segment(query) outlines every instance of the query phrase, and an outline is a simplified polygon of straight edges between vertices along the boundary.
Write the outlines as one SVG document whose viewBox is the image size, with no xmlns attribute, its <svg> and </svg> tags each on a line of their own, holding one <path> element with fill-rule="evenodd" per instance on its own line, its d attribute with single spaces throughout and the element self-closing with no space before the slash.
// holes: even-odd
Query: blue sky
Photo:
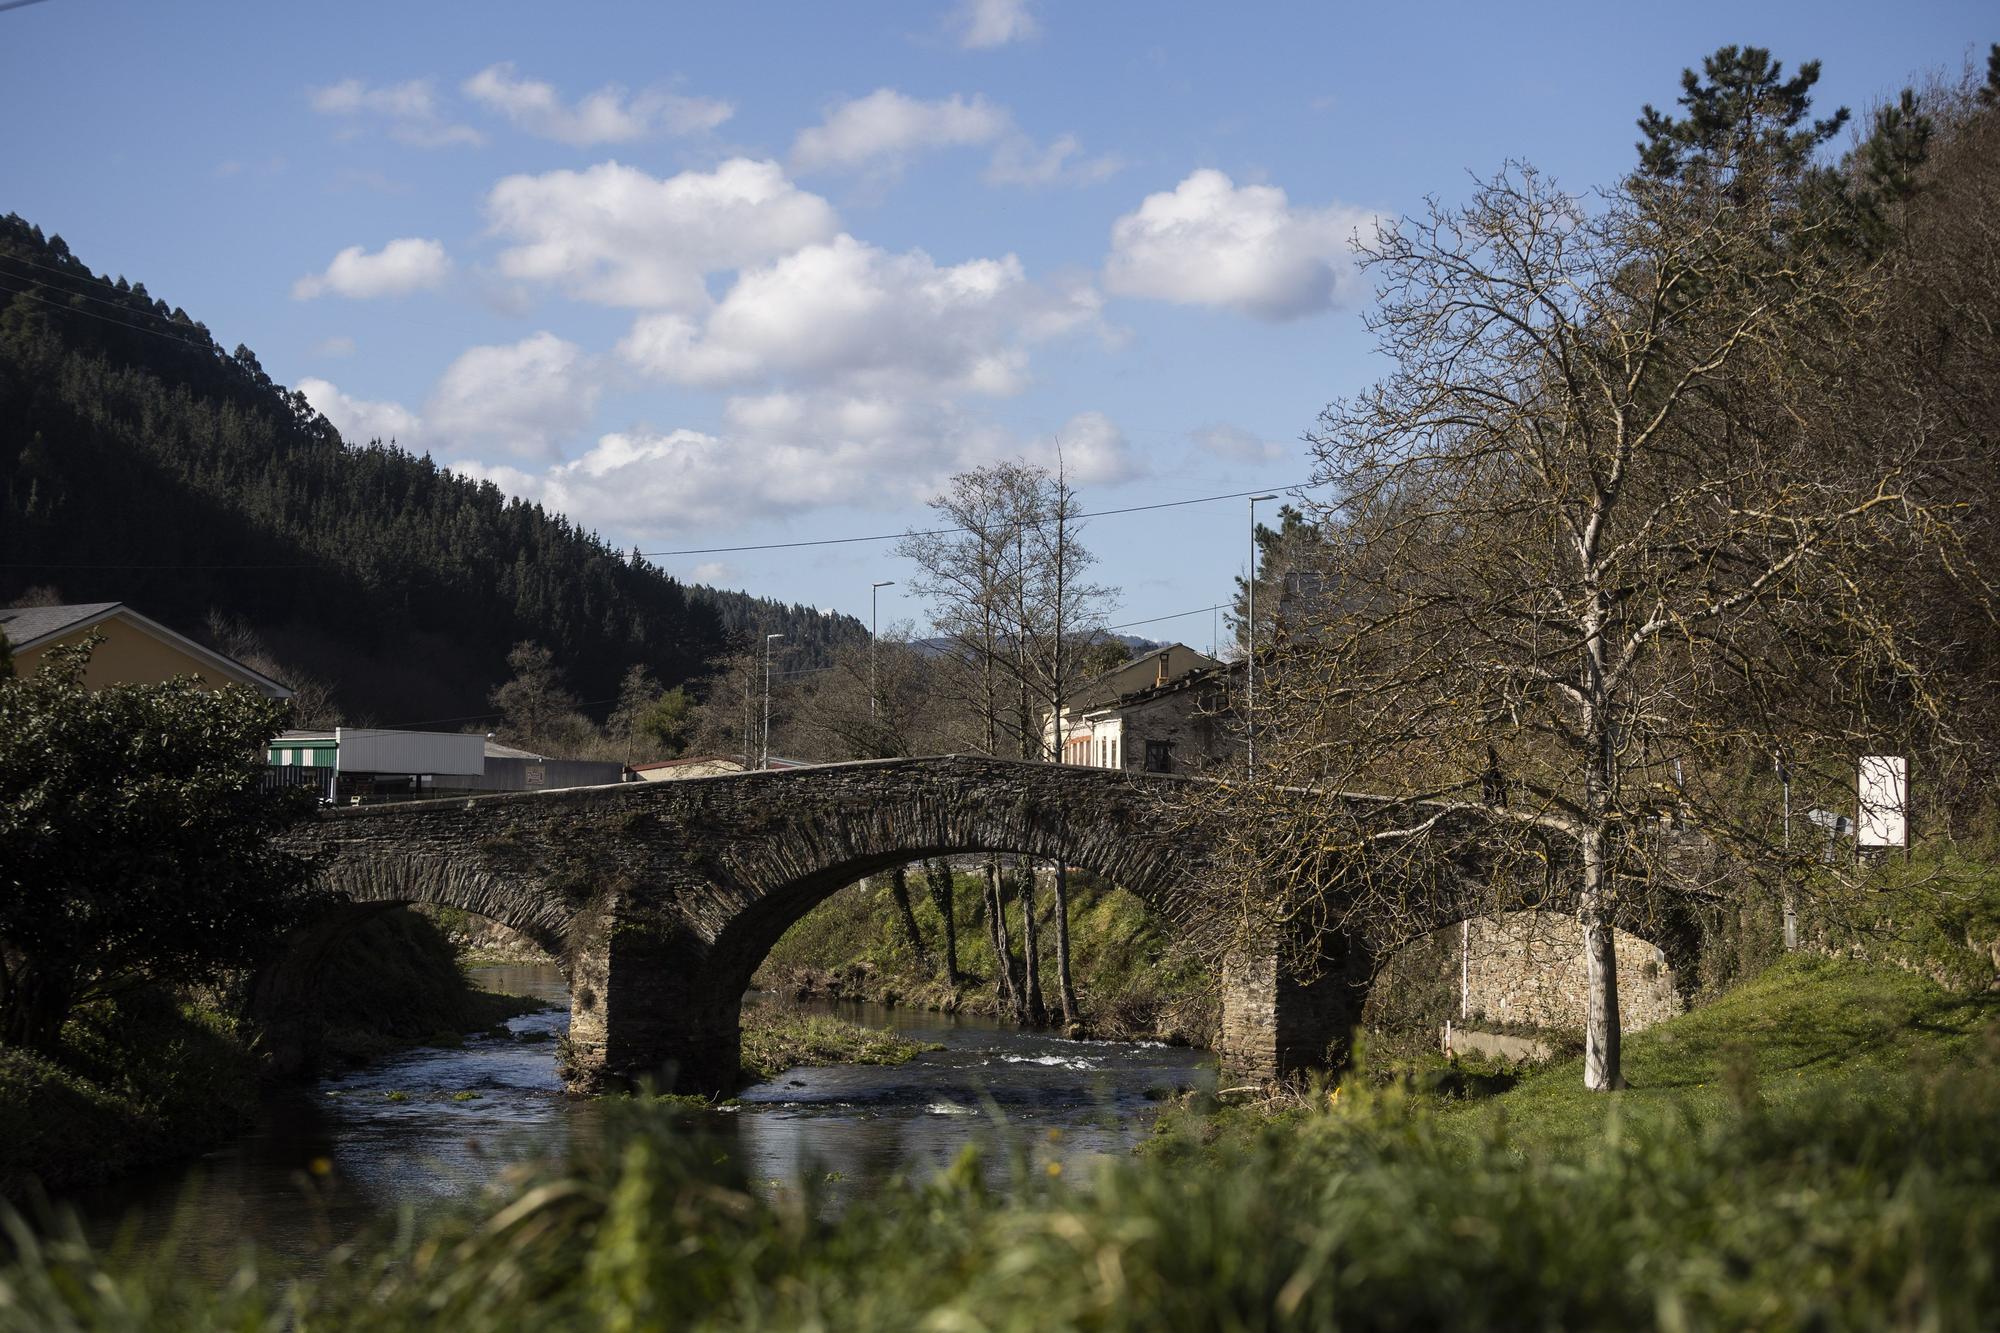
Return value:
<svg viewBox="0 0 2000 1333">
<path fill-rule="evenodd" d="M 1866 108 L 1927 71 L 1955 71 L 2000 34 L 1991 3 L 1204 5 L 988 0 L 930 5 L 179 5 L 49 0 L 0 15 L 0 205 L 62 235 L 84 259 L 191 311 L 227 346 L 247 342 L 276 380 L 303 389 L 351 439 L 381 434 L 562 510 L 622 546 L 664 552 L 888 532 L 929 523 L 923 501 L 953 470 L 1007 456 L 1048 459 L 1058 438 L 1092 510 L 1295 484 L 1311 470 L 1300 439 L 1324 405 L 1382 373 L 1363 324 L 1370 289 L 1345 248 L 1355 229 L 1465 192 L 1468 175 L 1524 158 L 1579 191 L 1626 171 L 1642 103 L 1670 104 L 1680 69 L 1726 41 L 1767 46 L 1788 63 L 1822 59 L 1819 107 Z M 1220 602 L 1245 559 L 1245 504 L 1236 500 L 1098 520 L 1086 534 L 1131 621 Z M 867 615 L 869 582 L 905 577 L 887 542 L 794 550 L 658 556 L 675 574 Z M 1209 614 L 1139 627 L 1141 634 L 1207 644 Z M 883 622 L 922 617 L 920 608 L 885 589 Z"/>
</svg>

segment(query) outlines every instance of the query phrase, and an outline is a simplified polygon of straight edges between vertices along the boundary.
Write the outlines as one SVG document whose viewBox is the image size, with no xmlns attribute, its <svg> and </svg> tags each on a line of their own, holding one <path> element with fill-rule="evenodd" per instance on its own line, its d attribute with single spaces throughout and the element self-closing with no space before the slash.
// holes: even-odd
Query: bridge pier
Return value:
<svg viewBox="0 0 2000 1333">
<path fill-rule="evenodd" d="M 1275 937 L 1244 943 L 1225 961 L 1221 981 L 1222 1003 L 1217 1048 L 1221 1079 L 1228 1084 L 1288 1082 L 1312 1070 L 1340 1071 L 1348 1062 L 1373 971 L 1371 958 L 1357 941 L 1330 939 L 1309 950 L 1285 947 Z M 1300 968 L 1301 955 L 1312 961 L 1310 967 Z"/>
</svg>

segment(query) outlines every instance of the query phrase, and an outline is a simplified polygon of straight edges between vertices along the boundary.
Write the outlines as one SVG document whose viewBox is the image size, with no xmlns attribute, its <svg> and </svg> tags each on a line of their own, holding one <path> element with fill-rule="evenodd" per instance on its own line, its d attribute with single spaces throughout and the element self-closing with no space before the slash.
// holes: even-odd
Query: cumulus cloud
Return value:
<svg viewBox="0 0 2000 1333">
<path fill-rule="evenodd" d="M 309 377 L 301 380 L 297 387 L 316 411 L 325 417 L 349 444 L 358 444 L 376 440 L 395 441 L 407 447 L 417 444 L 423 433 L 423 423 L 418 416 L 396 402 L 364 400 L 347 395 L 327 380 Z"/>
<path fill-rule="evenodd" d="M 1012 124 L 1009 112 L 976 96 L 968 100 L 958 95 L 932 101 L 917 100 L 890 88 L 881 88 L 868 95 L 829 107 L 821 124 L 800 132 L 790 153 L 794 167 L 800 171 L 897 169 L 913 155 L 925 151 L 990 143 L 1009 133 Z"/>
<path fill-rule="evenodd" d="M 890 506 L 921 501 L 954 472 L 970 466 L 1023 455 L 1053 462 L 1053 439 L 1027 440 L 965 415 L 948 402 L 830 392 L 778 392 L 729 398 L 719 430 L 626 431 L 603 435 L 582 457 L 532 473 L 511 466 L 455 465 L 457 470 L 559 510 L 586 524 L 656 538 L 697 528 L 842 504 Z M 1097 413 L 1081 413 L 1061 429 L 1065 457 L 1076 480 L 1102 484 L 1136 474 L 1117 426 Z"/>
<path fill-rule="evenodd" d="M 328 86 L 309 90 L 308 99 L 314 111 L 345 120 L 354 127 L 366 122 L 385 125 L 391 137 L 410 146 L 425 148 L 480 145 L 485 137 L 469 126 L 453 124 L 444 116 L 431 80 L 423 79 L 372 87 L 353 77 Z"/>
<path fill-rule="evenodd" d="M 1274 441 L 1269 441 L 1245 429 L 1226 423 L 1213 423 L 1191 431 L 1191 438 L 1198 447 L 1218 457 L 1231 461 L 1263 462 L 1276 460 L 1284 455 L 1284 446 Z"/>
<path fill-rule="evenodd" d="M 1236 186 L 1225 173 L 1204 168 L 1189 175 L 1173 191 L 1150 194 L 1136 211 L 1116 219 L 1104 275 L 1107 288 L 1118 294 L 1189 304 L 1227 307 L 1260 319 L 1282 320 L 1315 314 L 1359 295 L 1351 241 L 1356 233 L 1375 224 L 1374 213 L 1337 204 L 1320 209 L 1292 206 L 1282 188 L 1258 185 Z"/>
<path fill-rule="evenodd" d="M 1040 29 L 1027 0 L 962 0 L 953 11 L 952 24 L 961 46 L 967 49 L 986 49 L 1032 38 L 1038 34 Z"/>
<path fill-rule="evenodd" d="M 557 282 L 578 298 L 611 305 L 702 310 L 709 304 L 705 275 L 760 262 L 831 237 L 837 230 L 836 214 L 823 198 L 797 188 L 776 163 L 733 158 L 708 171 L 687 171 L 662 180 L 612 161 L 583 170 L 509 176 L 495 185 L 485 205 L 493 231 L 515 242 L 498 256 L 501 273 L 518 280 Z"/>
<path fill-rule="evenodd" d="M 357 299 L 402 295 L 441 286 L 451 266 L 442 244 L 434 239 L 402 238 L 388 242 L 379 252 L 369 254 L 357 245 L 340 250 L 323 273 L 302 277 L 293 284 L 292 297 L 298 300 L 309 300 L 328 294 Z"/>
<path fill-rule="evenodd" d="M 1133 479 L 1144 472 L 1143 463 L 1113 420 L 1100 411 L 1085 411 L 1072 416 L 1049 440 L 1036 442 L 1029 451 L 1029 456 L 1051 469 L 1056 465 L 1058 453 L 1070 480 L 1077 485 L 1111 485 Z"/>
<path fill-rule="evenodd" d="M 585 428 L 594 412 L 599 388 L 592 369 L 577 346 L 544 331 L 511 345 L 473 347 L 459 356 L 440 378 L 425 409 L 428 436 L 449 452 L 460 455 L 500 451 L 519 458 L 544 459 L 555 457 L 561 441 Z"/>
<path fill-rule="evenodd" d="M 1027 383 L 1027 343 L 1064 333 L 1098 318 L 1098 294 L 1087 286 L 1062 289 L 1031 283 L 1015 255 L 941 266 L 920 250 L 895 255 L 843 235 L 742 273 L 722 300 L 700 321 L 678 313 L 642 316 L 618 349 L 629 363 L 653 376 L 694 387 L 723 387 L 790 379 L 874 392 L 1001 396 L 1019 392 Z"/>
<path fill-rule="evenodd" d="M 519 77 L 512 62 L 492 65 L 467 81 L 462 87 L 466 96 L 502 114 L 517 127 L 534 136 L 578 146 L 639 140 L 658 134 L 687 135 L 711 131 L 732 117 L 735 108 L 727 102 L 654 90 L 631 94 L 613 84 L 589 94 L 573 105 L 566 105 L 550 83 Z"/>
</svg>

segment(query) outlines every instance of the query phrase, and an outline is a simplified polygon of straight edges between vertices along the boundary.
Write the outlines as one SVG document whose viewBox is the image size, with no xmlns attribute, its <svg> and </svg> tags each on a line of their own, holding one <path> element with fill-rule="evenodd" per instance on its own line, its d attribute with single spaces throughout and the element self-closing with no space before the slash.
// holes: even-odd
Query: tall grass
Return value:
<svg viewBox="0 0 2000 1333">
<path fill-rule="evenodd" d="M 1740 1055 L 1690 1042 L 1682 1067 L 1718 1073 L 1714 1097 L 1598 1098 L 1589 1131 L 1550 1135 L 1531 1118 L 1543 1095 L 1526 1086 L 1473 1111 L 1453 1110 L 1403 1086 L 1356 1079 L 1318 1093 L 1312 1113 L 1251 1127 L 1204 1152 L 1115 1163 L 1079 1190 L 1023 1156 L 1011 1194 L 989 1194 L 969 1160 L 929 1181 L 900 1184 L 831 1218 L 809 1190 L 771 1201 L 753 1192 L 734 1165 L 705 1154 L 672 1109 L 642 1102 L 614 1106 L 605 1134 L 574 1162 L 526 1171 L 482 1204 L 333 1253 L 317 1273 L 285 1276 L 253 1256 L 222 1286 L 190 1279 L 169 1247 L 101 1256 L 71 1236 L 40 1240 L 14 1225 L 18 1259 L 0 1274 L 0 1328 L 258 1329 L 995 1329 L 1969 1328 L 1991 1326 L 2000 1303 L 2000 1134 L 2000 1043 L 1978 1013 L 1933 1042 L 1910 1011 L 1906 1044 L 1877 1045 L 1851 1072 L 1797 1080 L 1798 1061 L 1815 1059 L 1786 1022 L 1743 1033 Z M 1796 993 L 1853 989 L 1870 970 L 1829 962 L 1774 981 Z"/>
</svg>

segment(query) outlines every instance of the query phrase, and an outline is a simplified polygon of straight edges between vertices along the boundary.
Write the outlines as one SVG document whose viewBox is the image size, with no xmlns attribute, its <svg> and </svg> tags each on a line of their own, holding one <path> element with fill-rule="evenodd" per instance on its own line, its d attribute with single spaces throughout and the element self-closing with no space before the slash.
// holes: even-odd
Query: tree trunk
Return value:
<svg viewBox="0 0 2000 1333">
<path fill-rule="evenodd" d="M 956 991 L 960 977 L 956 940 L 955 913 L 955 886 L 953 874 L 949 863 L 940 859 L 925 861 L 924 866 L 931 899 L 940 916 L 942 924 L 947 982 Z"/>
<path fill-rule="evenodd" d="M 1055 918 L 1057 948 L 1056 954 L 1061 1011 L 1064 1025 L 1075 1025 L 1079 1020 L 1080 1011 L 1073 985 L 1070 952 L 1070 928 L 1066 864 L 1058 857 L 1055 869 L 1054 888 L 1056 909 Z"/>
<path fill-rule="evenodd" d="M 53 1054 L 59 1046 L 61 1030 L 71 1008 L 69 978 L 26 963 L 13 971 L 8 979 L 4 1009 L 0 1014 L 0 1043 Z"/>
<path fill-rule="evenodd" d="M 1025 1008 L 1026 1021 L 1037 1028 L 1047 1024 L 1047 1012 L 1041 987 L 1038 936 L 1034 910 L 1035 869 L 1032 863 L 1016 858 L 1015 874 L 1024 915 Z"/>
<path fill-rule="evenodd" d="M 995 992 L 998 1003 L 1021 1014 L 1021 1000 L 1014 976 L 1015 967 L 1005 914 L 1005 896 L 1002 889 L 997 859 L 989 857 L 985 867 L 985 890 L 989 935 L 995 957 Z"/>
<path fill-rule="evenodd" d="M 1584 880 L 1580 914 L 1583 927 L 1587 978 L 1586 1044 L 1584 1077 L 1587 1089 L 1607 1091 L 1625 1087 L 1621 1064 L 1621 1028 L 1618 1002 L 1615 939 L 1605 888 L 1601 836 L 1594 831 L 1585 834 L 1582 840 Z"/>
<path fill-rule="evenodd" d="M 891 892 L 910 947 L 927 974 L 935 975 L 937 968 L 936 961 L 923 941 L 913 910 L 908 891 L 906 865 L 897 865 L 891 872 Z"/>
</svg>

